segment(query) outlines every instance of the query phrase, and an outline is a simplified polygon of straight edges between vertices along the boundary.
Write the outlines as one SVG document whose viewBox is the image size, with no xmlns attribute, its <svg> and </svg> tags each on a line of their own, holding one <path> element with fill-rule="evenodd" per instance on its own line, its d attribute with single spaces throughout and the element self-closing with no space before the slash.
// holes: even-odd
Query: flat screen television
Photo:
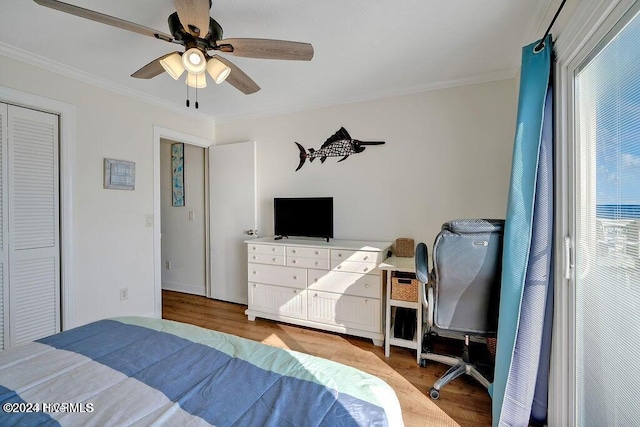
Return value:
<svg viewBox="0 0 640 427">
<path fill-rule="evenodd" d="M 305 198 L 274 198 L 274 234 L 278 237 L 300 236 L 311 237 L 319 237 L 328 239 L 333 237 L 333 197 L 307 197 Z"/>
</svg>

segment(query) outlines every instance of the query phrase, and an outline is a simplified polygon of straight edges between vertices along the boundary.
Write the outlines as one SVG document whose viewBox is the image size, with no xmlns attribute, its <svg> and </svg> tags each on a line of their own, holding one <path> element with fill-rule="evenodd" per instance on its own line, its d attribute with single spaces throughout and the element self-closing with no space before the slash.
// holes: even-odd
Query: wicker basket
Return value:
<svg viewBox="0 0 640 427">
<path fill-rule="evenodd" d="M 488 351 L 493 360 L 495 361 L 496 352 L 497 348 L 497 338 L 495 337 L 487 337 L 486 339 L 486 343 Z"/>
<path fill-rule="evenodd" d="M 414 240 L 410 238 L 397 238 L 395 241 L 395 255 L 399 257 L 414 257 L 415 253 L 415 247 Z"/>
<path fill-rule="evenodd" d="M 418 289 L 419 283 L 414 273 L 394 272 L 391 278 L 391 299 L 412 302 L 418 302 Z"/>
</svg>

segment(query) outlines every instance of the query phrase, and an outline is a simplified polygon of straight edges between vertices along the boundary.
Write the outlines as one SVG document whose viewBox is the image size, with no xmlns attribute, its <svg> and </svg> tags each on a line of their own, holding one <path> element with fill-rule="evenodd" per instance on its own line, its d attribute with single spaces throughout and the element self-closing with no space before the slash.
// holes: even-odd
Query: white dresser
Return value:
<svg viewBox="0 0 640 427">
<path fill-rule="evenodd" d="M 380 242 L 335 240 L 329 241 L 284 239 L 275 241 L 273 237 L 246 240 L 248 252 L 248 308 L 245 312 L 250 320 L 260 317 L 331 331 L 369 338 L 377 345 L 382 345 L 384 337 L 382 321 L 383 287 L 378 265 L 386 258 L 392 242 Z"/>
</svg>

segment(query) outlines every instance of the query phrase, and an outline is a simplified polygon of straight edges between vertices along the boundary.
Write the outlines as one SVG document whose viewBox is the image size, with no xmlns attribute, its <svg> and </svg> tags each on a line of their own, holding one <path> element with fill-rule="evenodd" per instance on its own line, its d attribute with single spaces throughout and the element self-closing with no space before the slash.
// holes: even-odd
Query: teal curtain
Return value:
<svg viewBox="0 0 640 427">
<path fill-rule="evenodd" d="M 534 405 L 536 419 L 546 417 L 546 397 L 550 335 L 551 282 L 553 215 L 553 159 L 552 94 L 550 83 L 552 56 L 552 39 L 549 34 L 541 51 L 535 52 L 538 42 L 523 47 L 519 100 L 512 168 L 505 227 L 503 262 L 495 373 L 492 389 L 494 426 L 528 426 Z"/>
</svg>

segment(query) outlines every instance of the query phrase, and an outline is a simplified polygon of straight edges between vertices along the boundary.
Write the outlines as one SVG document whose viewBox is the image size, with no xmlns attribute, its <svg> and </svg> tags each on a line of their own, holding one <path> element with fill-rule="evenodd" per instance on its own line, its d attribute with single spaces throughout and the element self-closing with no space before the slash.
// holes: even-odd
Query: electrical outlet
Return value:
<svg viewBox="0 0 640 427">
<path fill-rule="evenodd" d="M 166 261 L 165 263 L 165 267 L 167 270 L 171 270 L 171 261 Z"/>
<path fill-rule="evenodd" d="M 128 288 L 121 288 L 120 291 L 120 300 L 123 301 L 128 299 Z"/>
</svg>

